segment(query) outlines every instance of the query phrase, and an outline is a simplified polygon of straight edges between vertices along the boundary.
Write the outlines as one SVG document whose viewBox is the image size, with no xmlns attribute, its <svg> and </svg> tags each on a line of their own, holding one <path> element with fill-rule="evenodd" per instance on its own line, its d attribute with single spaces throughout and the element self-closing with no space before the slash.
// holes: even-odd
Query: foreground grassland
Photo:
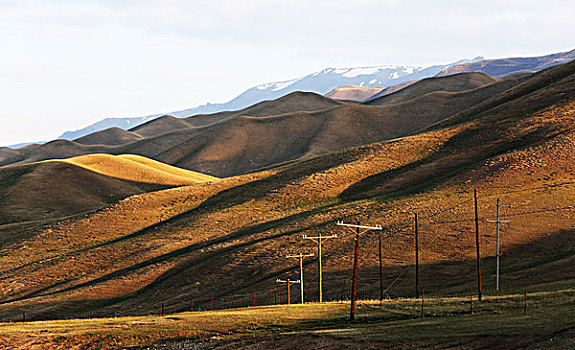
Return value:
<svg viewBox="0 0 575 350">
<path fill-rule="evenodd" d="M 575 345 L 575 279 L 561 283 L 534 286 L 528 294 L 528 307 L 525 315 L 523 293 L 495 296 L 486 296 L 482 302 L 474 301 L 471 315 L 469 297 L 426 298 L 421 318 L 421 300 L 411 299 L 386 300 L 380 305 L 379 301 L 362 301 L 358 305 L 356 322 L 348 322 L 349 302 L 340 302 L 319 304 L 267 306 L 208 312 L 186 312 L 163 316 L 153 316 L 30 322 L 0 324 L 0 344 L 3 348 L 24 349 L 110 349 L 152 346 L 166 348 L 284 348 L 313 347 L 334 348 L 345 347 L 361 349 L 366 348 L 408 348 L 426 346 L 433 348 L 569 348 Z"/>
</svg>

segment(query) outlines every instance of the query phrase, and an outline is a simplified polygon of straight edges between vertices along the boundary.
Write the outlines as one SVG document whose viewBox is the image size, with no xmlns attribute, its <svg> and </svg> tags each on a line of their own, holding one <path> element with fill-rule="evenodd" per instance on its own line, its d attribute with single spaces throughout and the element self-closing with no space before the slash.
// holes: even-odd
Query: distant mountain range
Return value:
<svg viewBox="0 0 575 350">
<path fill-rule="evenodd" d="M 85 128 L 73 131 L 68 131 L 60 135 L 59 139 L 74 140 L 95 132 L 115 127 L 121 129 L 128 130 L 164 115 L 169 115 L 181 118 L 197 115 L 239 110 L 260 102 L 275 99 L 296 91 L 314 92 L 322 95 L 332 93 L 329 97 L 347 99 L 345 96 L 359 96 L 350 100 L 370 100 L 390 94 L 422 79 L 437 76 L 444 76 L 467 72 L 481 72 L 496 78 L 523 73 L 531 73 L 575 59 L 575 50 L 536 57 L 492 59 L 486 60 L 482 57 L 457 61 L 449 64 L 426 67 L 402 66 L 389 66 L 346 68 L 328 68 L 303 77 L 286 81 L 267 83 L 249 89 L 227 103 L 207 104 L 184 110 L 136 118 L 107 118 Z M 353 85 L 358 87 L 354 92 L 349 89 L 345 92 L 334 90 L 347 85 Z M 18 148 L 29 143 L 12 146 L 10 148 Z M 376 87 L 381 87 L 380 91 L 372 90 Z M 367 97 L 371 92 L 375 92 L 371 97 Z"/>
<path fill-rule="evenodd" d="M 232 111 L 242 109 L 262 101 L 273 100 L 296 91 L 314 92 L 322 95 L 344 85 L 355 85 L 365 87 L 387 87 L 405 82 L 434 76 L 447 68 L 461 64 L 483 60 L 483 56 L 472 59 L 465 59 L 450 64 L 422 67 L 395 65 L 372 67 L 344 68 L 329 68 L 292 80 L 262 84 L 249 89 L 232 100 L 225 103 L 207 104 L 184 110 L 137 118 L 107 118 L 85 128 L 73 131 L 68 131 L 59 136 L 59 139 L 73 140 L 97 131 L 113 127 L 117 127 L 127 130 L 163 115 L 169 115 L 177 117 L 187 117 L 199 114 L 217 113 L 223 111 Z"/>
</svg>

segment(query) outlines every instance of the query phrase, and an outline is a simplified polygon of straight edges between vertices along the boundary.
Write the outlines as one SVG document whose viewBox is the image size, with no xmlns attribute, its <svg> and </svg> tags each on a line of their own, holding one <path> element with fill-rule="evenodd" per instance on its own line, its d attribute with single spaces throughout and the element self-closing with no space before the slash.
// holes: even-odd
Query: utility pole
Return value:
<svg viewBox="0 0 575 350">
<path fill-rule="evenodd" d="M 479 227 L 478 210 L 477 195 L 477 191 L 478 190 L 474 189 L 474 196 L 475 216 L 475 220 L 476 242 L 476 262 L 477 270 L 478 292 L 478 301 L 482 301 L 481 273 L 480 262 L 480 256 L 479 233 Z"/>
<path fill-rule="evenodd" d="M 416 299 L 419 299 L 419 293 L 420 289 L 419 284 L 419 272 L 418 245 L 418 214 L 414 212 L 415 222 L 414 226 L 415 236 L 415 257 L 416 277 L 415 275 L 416 281 Z"/>
<path fill-rule="evenodd" d="M 306 257 L 310 257 L 315 255 L 313 254 L 304 254 L 300 253 L 297 255 L 286 255 L 286 258 L 299 258 L 300 270 L 300 282 L 301 280 L 300 287 L 300 295 L 302 305 L 305 301 L 304 300 L 304 281 L 303 262 L 303 258 Z"/>
<path fill-rule="evenodd" d="M 355 245 L 354 262 L 353 273 L 352 296 L 350 312 L 350 321 L 353 321 L 355 318 L 356 290 L 357 282 L 357 274 L 359 251 L 359 236 L 364 233 L 371 230 L 382 230 L 382 227 L 380 225 L 372 226 L 365 226 L 357 224 L 348 224 L 338 221 L 336 225 L 348 227 L 353 231 L 355 231 Z"/>
<path fill-rule="evenodd" d="M 285 280 L 283 280 L 277 279 L 276 282 L 279 283 L 286 283 L 287 285 L 287 303 L 289 306 L 291 302 L 290 285 L 291 284 L 301 283 L 300 282 L 300 280 L 293 281 L 289 279 Z"/>
<path fill-rule="evenodd" d="M 333 238 L 337 238 L 337 235 L 323 236 L 322 236 L 320 232 L 319 235 L 315 237 L 310 237 L 306 235 L 302 235 L 304 239 L 309 239 L 318 244 L 318 275 L 319 295 L 319 303 L 323 302 L 322 279 L 322 246 L 323 240 L 325 240 Z"/>
<path fill-rule="evenodd" d="M 487 220 L 487 222 L 496 223 L 496 291 L 500 290 L 499 289 L 500 261 L 500 223 L 509 223 L 509 220 L 500 220 L 500 207 L 508 207 L 508 205 L 500 205 L 500 199 L 497 199 L 497 213 L 496 220 Z"/>
<path fill-rule="evenodd" d="M 378 234 L 379 240 L 379 269 L 380 289 L 380 307 L 382 307 L 382 302 L 384 297 L 383 292 L 383 274 L 382 255 L 382 233 Z"/>
</svg>

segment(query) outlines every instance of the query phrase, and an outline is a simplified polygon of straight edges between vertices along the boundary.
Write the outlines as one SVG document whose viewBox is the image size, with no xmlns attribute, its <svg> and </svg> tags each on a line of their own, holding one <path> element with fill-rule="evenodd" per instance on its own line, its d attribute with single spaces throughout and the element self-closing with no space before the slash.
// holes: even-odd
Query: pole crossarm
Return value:
<svg viewBox="0 0 575 350">
<path fill-rule="evenodd" d="M 276 282 L 279 283 L 287 283 L 296 284 L 300 283 L 300 280 L 286 280 L 276 279 Z"/>
<path fill-rule="evenodd" d="M 355 229 L 353 228 L 360 229 L 364 229 L 357 235 L 361 235 L 369 231 L 374 230 L 382 230 L 382 226 L 381 225 L 371 226 L 352 224 L 345 223 L 341 221 L 338 221 L 336 225 L 341 226 L 348 227 L 353 230 L 353 231 L 355 235 L 356 231 L 352 229 Z"/>
<path fill-rule="evenodd" d="M 286 255 L 286 258 L 299 258 L 315 256 L 315 254 L 314 253 L 308 254 L 304 254 L 300 253 L 297 255 Z"/>
<path fill-rule="evenodd" d="M 305 235 L 301 236 L 305 239 L 309 239 L 313 241 L 314 242 L 319 244 L 320 241 L 323 240 L 334 238 L 338 238 L 337 234 L 332 234 L 334 235 L 326 236 L 321 236 L 312 237 Z"/>
</svg>

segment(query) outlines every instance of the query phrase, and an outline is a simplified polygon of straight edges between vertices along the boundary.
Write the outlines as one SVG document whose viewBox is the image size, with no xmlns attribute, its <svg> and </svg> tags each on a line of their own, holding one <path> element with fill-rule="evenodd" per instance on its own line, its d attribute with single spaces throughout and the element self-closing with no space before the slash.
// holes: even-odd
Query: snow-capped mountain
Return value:
<svg viewBox="0 0 575 350">
<path fill-rule="evenodd" d="M 118 127 L 127 130 L 163 115 L 167 114 L 178 117 L 186 117 L 194 115 L 241 109 L 262 101 L 276 99 L 295 91 L 303 91 L 324 94 L 338 87 L 345 85 L 372 86 L 384 87 L 398 84 L 407 81 L 425 78 L 433 76 L 445 69 L 460 64 L 478 61 L 483 59 L 481 56 L 470 60 L 463 60 L 449 64 L 426 67 L 391 65 L 372 67 L 344 68 L 329 68 L 296 79 L 262 84 L 249 89 L 234 99 L 225 103 L 207 104 L 184 110 L 138 118 L 107 118 L 85 128 L 73 131 L 67 131 L 58 138 L 72 140 L 94 132 L 113 127 Z"/>
<path fill-rule="evenodd" d="M 376 87 L 383 87 L 392 86 L 407 81 L 425 78 L 433 76 L 445 69 L 459 64 L 480 61 L 484 57 L 477 57 L 470 60 L 463 60 L 449 64 L 426 67 L 403 66 L 393 65 L 370 67 L 344 68 L 329 68 L 295 79 L 284 81 L 262 84 L 249 89 L 234 99 L 226 103 L 216 104 L 209 104 L 168 114 L 179 117 L 185 117 L 198 114 L 211 113 L 227 110 L 238 110 L 262 101 L 276 99 L 295 91 L 314 92 L 320 94 L 325 94 L 334 89 L 346 85 L 351 85 Z"/>
<path fill-rule="evenodd" d="M 284 81 L 262 84 L 249 89 L 229 102 L 203 105 L 189 109 L 157 115 L 153 115 L 139 118 L 107 118 L 85 128 L 74 131 L 68 131 L 62 134 L 59 138 L 72 140 L 94 132 L 113 127 L 118 127 L 127 130 L 163 115 L 167 114 L 178 117 L 186 117 L 198 114 L 216 113 L 216 112 L 241 109 L 262 101 L 276 99 L 295 91 L 303 91 L 324 94 L 338 87 L 345 85 L 372 86 L 384 87 L 391 86 L 407 81 L 421 79 L 433 76 L 445 69 L 459 64 L 480 61 L 483 57 L 477 57 L 470 60 L 463 60 L 449 64 L 426 67 L 421 67 L 394 65 L 371 67 L 343 68 L 329 68 L 295 79 Z"/>
</svg>

